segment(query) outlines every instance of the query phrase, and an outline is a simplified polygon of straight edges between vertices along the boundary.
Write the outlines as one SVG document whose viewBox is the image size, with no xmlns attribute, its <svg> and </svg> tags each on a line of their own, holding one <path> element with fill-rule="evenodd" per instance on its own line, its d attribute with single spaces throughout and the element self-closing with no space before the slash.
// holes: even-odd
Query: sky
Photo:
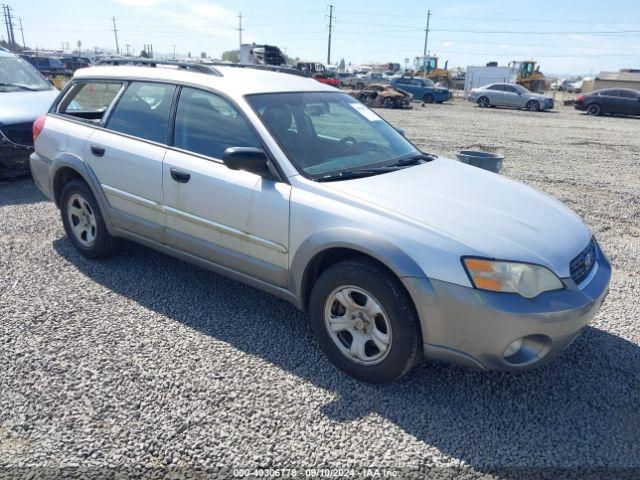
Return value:
<svg viewBox="0 0 640 480">
<path fill-rule="evenodd" d="M 83 0 L 5 0 L 13 9 L 14 23 L 21 17 L 26 45 L 33 47 L 60 49 L 64 41 L 73 49 L 81 40 L 83 49 L 97 47 L 116 51 L 111 17 L 115 17 L 121 51 L 139 52 L 145 44 L 152 44 L 155 54 L 172 54 L 174 46 L 178 56 L 199 56 L 202 51 L 217 59 L 223 51 L 239 47 L 238 15 L 242 14 L 242 41 L 277 45 L 290 56 L 327 63 L 327 48 L 329 3 L 333 3 L 335 16 L 332 43 L 332 64 L 342 59 L 354 65 L 373 62 L 403 62 L 423 53 L 427 13 L 431 9 L 428 51 L 449 62 L 449 67 L 479 65 L 493 60 L 504 66 L 511 60 L 536 59 L 544 72 L 559 74 L 586 74 L 623 68 L 640 68 L 640 6 L 638 0 L 530 0 L 526 1 L 406 0 L 387 1 L 355 0 L 300 1 L 288 0 Z M 16 40 L 21 41 L 20 31 L 16 29 Z"/>
</svg>

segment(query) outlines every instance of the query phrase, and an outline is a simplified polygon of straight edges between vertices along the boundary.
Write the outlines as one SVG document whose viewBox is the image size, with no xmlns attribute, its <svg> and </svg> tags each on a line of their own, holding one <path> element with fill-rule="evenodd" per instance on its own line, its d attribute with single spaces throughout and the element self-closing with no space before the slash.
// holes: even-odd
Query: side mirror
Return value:
<svg viewBox="0 0 640 480">
<path fill-rule="evenodd" d="M 394 128 L 399 132 L 397 133 L 399 133 L 404 137 L 406 137 L 406 133 L 404 129 L 397 127 Z"/>
<path fill-rule="evenodd" d="M 224 150 L 222 161 L 229 169 L 236 170 L 242 170 L 253 173 L 258 175 L 272 177 L 268 164 L 268 159 L 264 151 L 260 149 L 251 147 L 231 147 Z"/>
</svg>

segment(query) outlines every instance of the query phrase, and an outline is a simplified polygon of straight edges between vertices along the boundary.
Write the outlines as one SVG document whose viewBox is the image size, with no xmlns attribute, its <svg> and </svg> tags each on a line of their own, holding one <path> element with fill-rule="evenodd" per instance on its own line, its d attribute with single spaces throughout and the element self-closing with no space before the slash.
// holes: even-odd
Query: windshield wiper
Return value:
<svg viewBox="0 0 640 480">
<path fill-rule="evenodd" d="M 29 91 L 39 91 L 39 89 L 30 87 L 25 85 L 17 84 L 10 83 L 0 82 L 0 87 L 13 87 L 18 88 L 22 90 Z"/>
<path fill-rule="evenodd" d="M 328 181 L 344 180 L 371 176 L 395 170 L 394 168 L 390 169 L 386 167 L 378 167 L 374 168 L 350 169 L 331 174 L 328 174 L 318 178 L 316 180 L 321 182 Z"/>
<path fill-rule="evenodd" d="M 417 165 L 430 161 L 435 160 L 436 156 L 430 154 L 421 153 L 417 154 L 413 154 L 409 156 L 403 157 L 397 160 L 394 163 L 385 165 L 385 167 L 392 168 L 399 168 L 408 166 Z"/>
</svg>

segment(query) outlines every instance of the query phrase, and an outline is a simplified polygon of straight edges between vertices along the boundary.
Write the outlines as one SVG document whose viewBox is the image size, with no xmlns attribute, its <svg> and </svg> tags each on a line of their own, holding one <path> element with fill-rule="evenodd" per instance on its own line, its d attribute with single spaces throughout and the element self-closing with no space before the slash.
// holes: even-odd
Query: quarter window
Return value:
<svg viewBox="0 0 640 480">
<path fill-rule="evenodd" d="M 59 109 L 60 113 L 92 121 L 99 122 L 119 91 L 122 87 L 122 82 L 102 82 L 96 81 L 94 82 L 79 83 L 72 87 L 67 98 L 64 99 Z"/>
<path fill-rule="evenodd" d="M 169 117 L 175 86 L 160 83 L 132 82 L 124 93 L 116 105 L 107 122 L 106 128 L 114 131 L 123 133 L 160 143 L 167 143 Z"/>
<path fill-rule="evenodd" d="M 184 87 L 181 91 L 176 114 L 174 137 L 174 146 L 186 150 L 214 158 L 221 159 L 224 151 L 230 147 L 260 147 L 260 141 L 250 125 L 228 101 L 217 95 L 192 88 Z"/>
</svg>

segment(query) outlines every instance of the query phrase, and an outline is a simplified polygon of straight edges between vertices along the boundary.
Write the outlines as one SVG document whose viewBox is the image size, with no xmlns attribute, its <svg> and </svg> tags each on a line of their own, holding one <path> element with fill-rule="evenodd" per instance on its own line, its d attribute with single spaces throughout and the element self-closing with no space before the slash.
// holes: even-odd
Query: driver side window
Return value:
<svg viewBox="0 0 640 480">
<path fill-rule="evenodd" d="M 164 144 L 168 144 L 168 131 L 169 117 L 175 86 L 166 84 L 146 82 L 133 82 L 128 87 L 116 105 L 106 124 L 107 129 Z"/>
</svg>

